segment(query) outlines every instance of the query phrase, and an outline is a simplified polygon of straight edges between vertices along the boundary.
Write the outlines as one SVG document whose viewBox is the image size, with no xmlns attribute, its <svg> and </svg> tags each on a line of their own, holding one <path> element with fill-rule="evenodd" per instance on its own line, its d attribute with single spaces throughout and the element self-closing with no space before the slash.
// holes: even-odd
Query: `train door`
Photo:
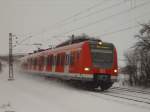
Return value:
<svg viewBox="0 0 150 112">
<path fill-rule="evenodd" d="M 56 54 L 54 54 L 53 57 L 52 68 L 52 72 L 55 72 L 56 68 Z"/>
<path fill-rule="evenodd" d="M 65 59 L 65 66 L 64 71 L 65 73 L 69 73 L 69 69 L 70 59 L 70 52 L 66 52 Z"/>
</svg>

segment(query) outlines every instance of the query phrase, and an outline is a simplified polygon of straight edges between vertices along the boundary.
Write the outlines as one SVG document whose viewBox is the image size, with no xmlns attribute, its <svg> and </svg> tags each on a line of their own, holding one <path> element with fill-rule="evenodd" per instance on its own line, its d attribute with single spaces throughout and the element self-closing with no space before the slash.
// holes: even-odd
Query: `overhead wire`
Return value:
<svg viewBox="0 0 150 112">
<path fill-rule="evenodd" d="M 117 16 L 126 13 L 134 9 L 141 7 L 141 6 L 143 6 L 143 5 L 147 5 L 149 2 L 145 2 L 141 4 L 136 6 L 136 7 L 134 7 L 132 9 L 128 9 L 129 10 L 121 11 L 122 12 L 117 13 L 102 19 L 104 19 L 98 20 L 88 24 L 77 28 L 64 33 L 61 33 L 61 34 L 66 34 L 72 32 L 73 31 L 79 30 L 79 29 L 86 28 L 86 27 L 96 24 L 96 23 L 106 20 L 107 18 L 110 19 L 111 17 Z M 22 41 L 19 42 L 18 45 L 19 45 L 25 41 L 33 37 L 33 36 L 29 36 L 29 37 L 24 38 Z M 132 29 L 129 27 L 129 28 L 120 29 L 120 31 L 125 30 L 125 29 Z M 109 34 L 111 33 L 111 34 L 115 32 L 109 32 Z M 116 31 L 115 31 L 116 32 Z M 60 35 L 60 34 L 59 34 Z M 104 35 L 104 34 L 103 34 Z"/>
<path fill-rule="evenodd" d="M 73 18 L 73 20 L 75 16 L 76 17 L 84 13 L 93 9 L 101 6 L 102 5 L 104 5 L 102 4 L 109 1 L 113 1 L 111 0 L 102 0 L 102 1 L 98 3 L 93 5 L 94 6 L 89 7 L 82 11 L 80 11 L 71 16 L 68 17 L 60 21 L 60 23 L 64 22 Z"/>
<path fill-rule="evenodd" d="M 88 17 L 99 13 L 102 12 L 106 11 L 107 10 L 111 9 L 115 7 L 117 7 L 121 5 L 122 5 L 123 1 L 121 1 L 121 2 L 113 4 L 113 5 L 106 7 L 102 9 L 97 10 L 86 15 L 79 18 L 75 18 L 77 19 L 71 21 L 67 23 L 61 24 L 63 25 L 67 25 L 73 22 L 76 22 L 77 21 Z"/>
<path fill-rule="evenodd" d="M 109 16 L 105 17 L 101 19 L 90 23 L 83 26 L 81 26 L 79 27 L 66 32 L 58 34 L 58 36 L 61 35 L 59 36 L 67 34 L 71 32 L 76 31 L 81 29 L 86 28 L 93 25 L 97 24 L 97 23 L 111 19 L 113 18 L 111 17 L 115 17 L 129 12 L 141 7 L 145 5 L 146 5 L 150 4 L 150 1 L 147 2 L 145 2 L 138 5 L 136 5 L 136 7 L 131 8 L 133 9 L 129 9 L 122 11 L 121 11 L 118 13 L 113 14 Z"/>
<path fill-rule="evenodd" d="M 84 10 L 79 12 L 69 17 L 68 17 L 61 21 L 59 22 L 64 22 L 77 16 L 81 15 L 82 14 L 86 12 L 89 11 L 97 7 L 103 5 L 103 3 L 105 3 L 106 2 L 106 0 L 101 1 L 100 3 L 96 4 Z M 100 10 L 97 10 L 95 14 L 99 12 L 104 11 L 104 10 L 108 10 L 108 9 L 112 8 L 120 4 L 121 2 L 119 4 L 118 3 L 117 4 L 114 4 L 110 6 Z M 31 36 L 28 36 L 23 39 L 22 40 L 21 42 L 19 42 L 20 44 L 17 44 L 19 45 L 25 41 L 31 38 Z M 94 14 L 94 12 L 91 13 L 91 14 L 89 14 L 88 15 L 81 18 L 89 17 L 87 17 Z M 40 32 L 36 34 L 34 36 L 32 36 L 33 37 L 39 34 L 39 33 L 43 33 L 43 31 L 45 32 L 45 30 L 42 30 L 42 32 Z M 62 25 L 66 25 L 66 24 L 62 24 Z M 109 1 L 112 1 L 112 0 L 109 0 Z M 79 18 L 78 18 L 79 21 Z M 107 1 L 108 2 L 108 1 Z M 57 24 L 57 23 L 56 24 Z M 68 23 L 67 23 L 68 24 Z M 17 45 L 16 45 L 17 46 Z"/>
<path fill-rule="evenodd" d="M 124 31 L 134 28 L 138 28 L 141 24 L 138 22 L 135 23 L 139 23 L 138 24 L 130 26 L 123 28 L 113 31 L 108 32 L 101 34 L 98 36 L 95 37 L 101 37 L 106 35 L 110 35 Z M 129 21 L 137 19 L 142 18 L 144 17 L 144 19 L 146 15 L 147 17 L 150 12 L 147 12 L 139 16 L 132 18 L 134 19 L 129 20 Z M 124 25 L 123 23 L 122 25 Z"/>
</svg>

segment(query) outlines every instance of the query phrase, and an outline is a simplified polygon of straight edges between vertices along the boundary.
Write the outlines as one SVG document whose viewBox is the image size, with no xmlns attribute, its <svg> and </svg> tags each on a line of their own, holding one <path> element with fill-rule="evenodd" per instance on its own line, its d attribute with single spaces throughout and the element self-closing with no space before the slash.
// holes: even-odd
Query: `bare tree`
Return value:
<svg viewBox="0 0 150 112">
<path fill-rule="evenodd" d="M 128 75 L 129 73 L 129 81 L 131 85 L 135 84 L 136 85 L 143 85 L 148 86 L 149 83 L 150 85 L 150 23 L 148 24 L 141 24 L 142 28 L 139 32 L 139 34 L 135 36 L 138 40 L 139 41 L 133 46 L 133 50 L 125 54 L 126 61 L 127 59 L 126 65 L 123 69 L 123 71 L 127 73 Z"/>
<path fill-rule="evenodd" d="M 139 33 L 139 34 L 135 36 L 138 40 L 139 41 L 135 44 L 134 48 L 135 46 L 135 51 L 138 52 L 138 53 L 140 57 L 140 63 L 141 61 L 140 66 L 141 66 L 140 73 L 142 83 L 147 86 L 149 82 L 150 78 L 150 23 L 148 24 L 142 24 L 142 28 Z"/>
<path fill-rule="evenodd" d="M 136 80 L 137 82 L 137 59 L 136 55 L 132 54 L 135 52 L 131 51 L 126 53 L 125 54 L 126 61 L 126 65 L 122 70 L 122 71 L 124 74 L 128 74 L 129 76 L 129 81 L 130 85 L 133 85 L 137 83 Z"/>
</svg>

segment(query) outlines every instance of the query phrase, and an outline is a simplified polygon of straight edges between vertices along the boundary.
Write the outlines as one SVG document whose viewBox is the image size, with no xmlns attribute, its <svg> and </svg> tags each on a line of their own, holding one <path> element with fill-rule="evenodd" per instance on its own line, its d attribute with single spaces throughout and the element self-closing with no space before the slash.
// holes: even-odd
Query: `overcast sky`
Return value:
<svg viewBox="0 0 150 112">
<path fill-rule="evenodd" d="M 143 23 L 147 23 L 150 19 L 150 0 L 0 0 L 0 54 L 8 54 L 8 33 L 10 32 L 17 36 L 19 42 L 26 37 L 31 36 L 33 37 L 29 39 L 14 49 L 14 53 L 26 52 L 30 52 L 37 47 L 28 44 L 41 43 L 43 44 L 42 48 L 46 48 L 50 45 L 54 45 L 59 43 L 63 41 L 68 38 L 68 36 L 73 34 L 77 35 L 85 33 L 91 36 L 95 36 L 100 38 L 104 41 L 110 42 L 114 43 L 118 50 L 119 65 L 123 63 L 122 59 L 124 59 L 123 55 L 125 51 L 131 48 L 137 40 L 133 36 L 138 33 L 138 32 L 141 27 L 136 25 Z"/>
</svg>

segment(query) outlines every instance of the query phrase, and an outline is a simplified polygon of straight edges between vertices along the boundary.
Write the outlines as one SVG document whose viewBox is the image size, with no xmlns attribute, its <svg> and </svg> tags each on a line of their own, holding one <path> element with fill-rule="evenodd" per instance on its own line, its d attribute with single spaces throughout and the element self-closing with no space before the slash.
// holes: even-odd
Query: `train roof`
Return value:
<svg viewBox="0 0 150 112">
<path fill-rule="evenodd" d="M 88 35 L 76 36 L 76 38 L 73 34 L 71 38 L 72 39 L 69 39 L 62 43 L 56 46 L 56 48 L 69 45 L 82 42 L 87 41 L 101 41 L 101 40 L 96 38 L 87 36 Z"/>
<path fill-rule="evenodd" d="M 72 35 L 71 39 L 69 39 L 59 44 L 55 47 L 54 46 L 54 49 L 57 48 L 63 47 L 69 45 L 75 44 L 76 43 L 80 43 L 86 41 L 101 41 L 101 40 L 93 37 L 89 37 L 89 36 L 82 34 L 84 35 L 74 37 L 76 36 Z M 53 49 L 53 48 L 49 48 L 47 49 L 39 49 L 35 51 L 32 52 L 34 53 L 29 53 L 29 55 L 30 55 L 41 52 Z"/>
<path fill-rule="evenodd" d="M 65 49 L 68 47 L 66 46 L 74 45 L 71 47 L 75 46 L 73 47 L 77 46 L 76 47 L 78 46 L 79 48 L 81 44 L 82 45 L 85 41 L 91 42 L 89 43 L 94 43 L 98 41 L 103 41 L 101 39 L 93 38 L 95 37 L 90 37 L 86 35 L 76 36 L 76 38 L 73 34 L 71 38 L 72 39 L 69 39 L 62 43 L 57 45 L 57 46 L 53 48 L 43 49 L 37 49 L 39 50 L 32 52 L 34 53 L 29 53 L 28 57 L 29 56 L 33 56 L 38 55 L 45 53 L 50 50 L 56 50 L 57 47 L 57 50 Z M 112 43 L 108 43 L 106 44 L 110 44 Z"/>
</svg>

